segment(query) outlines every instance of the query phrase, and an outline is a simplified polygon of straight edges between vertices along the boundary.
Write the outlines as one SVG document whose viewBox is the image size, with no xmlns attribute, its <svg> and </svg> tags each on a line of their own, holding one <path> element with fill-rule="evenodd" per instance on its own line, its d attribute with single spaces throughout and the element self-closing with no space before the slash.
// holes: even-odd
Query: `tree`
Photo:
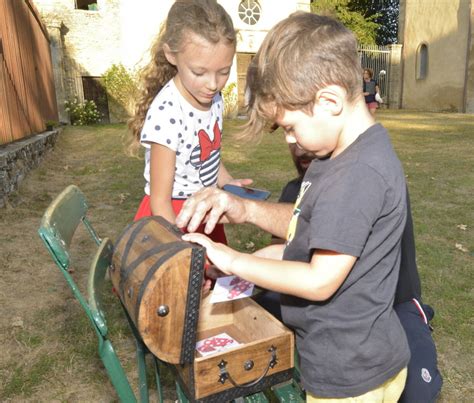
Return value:
<svg viewBox="0 0 474 403">
<path fill-rule="evenodd" d="M 399 10 L 399 0 L 350 0 L 348 6 L 350 10 L 358 12 L 367 18 L 375 16 L 373 19 L 379 26 L 377 30 L 377 35 L 376 40 L 378 45 L 385 45 L 395 43 L 397 43 Z"/>
<path fill-rule="evenodd" d="M 380 16 L 375 13 L 366 17 L 360 10 L 355 10 L 351 9 L 351 0 L 318 0 L 315 2 L 311 3 L 311 11 L 318 14 L 328 15 L 338 20 L 354 32 L 359 43 L 363 44 L 374 45 L 376 44 L 377 32 L 379 28 L 379 24 L 376 22 L 376 18 Z M 358 2 L 360 3 L 364 2 L 362 0 Z"/>
</svg>

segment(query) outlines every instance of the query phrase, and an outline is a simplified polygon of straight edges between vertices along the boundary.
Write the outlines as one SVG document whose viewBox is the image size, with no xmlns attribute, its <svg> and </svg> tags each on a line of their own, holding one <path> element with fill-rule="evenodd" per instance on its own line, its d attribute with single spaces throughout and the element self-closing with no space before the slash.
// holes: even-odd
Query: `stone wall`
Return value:
<svg viewBox="0 0 474 403">
<path fill-rule="evenodd" d="M 26 176 L 29 171 L 37 167 L 45 155 L 53 148 L 61 129 L 54 130 L 45 132 L 23 140 L 19 141 L 0 147 L 0 208 L 4 207 L 8 199 L 9 194 L 18 189 L 20 183 Z"/>
<path fill-rule="evenodd" d="M 402 61 L 401 57 L 402 53 L 402 45 L 397 44 L 389 45 L 391 54 L 390 59 L 390 74 L 388 79 L 389 95 L 388 105 L 389 105 L 391 109 L 401 109 L 402 83 Z"/>
<path fill-rule="evenodd" d="M 463 112 L 470 109 L 469 104 L 470 98 L 474 93 L 473 80 L 469 81 L 471 52 L 472 29 L 471 25 L 473 0 L 455 0 L 443 1 L 421 0 L 414 1 L 400 0 L 400 9 L 399 42 L 403 45 L 402 58 L 402 76 L 403 84 L 401 98 L 403 108 L 430 111 Z M 420 48 L 426 49 L 424 63 L 420 63 Z M 420 76 L 420 65 L 426 66 L 424 73 Z"/>
<path fill-rule="evenodd" d="M 472 0 L 471 10 L 470 17 L 470 39 L 468 45 L 468 54 L 467 63 L 466 70 L 467 68 L 465 91 L 465 112 L 467 113 L 474 114 L 474 0 Z"/>
</svg>

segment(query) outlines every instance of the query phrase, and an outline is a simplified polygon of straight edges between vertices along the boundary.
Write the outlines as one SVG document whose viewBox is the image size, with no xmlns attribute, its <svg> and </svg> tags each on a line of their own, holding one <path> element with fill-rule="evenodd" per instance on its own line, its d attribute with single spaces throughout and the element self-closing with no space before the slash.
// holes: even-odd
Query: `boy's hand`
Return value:
<svg viewBox="0 0 474 403">
<path fill-rule="evenodd" d="M 179 214 L 176 219 L 176 225 L 180 228 L 187 227 L 188 232 L 194 232 L 202 222 L 206 222 L 205 229 L 205 233 L 208 234 L 214 230 L 215 226 L 223 216 L 231 223 L 243 223 L 246 219 L 245 199 L 234 197 L 227 192 L 221 190 L 216 188 L 206 187 L 196 193 L 185 202 Z"/>
<path fill-rule="evenodd" d="M 182 236 L 183 240 L 197 243 L 206 248 L 206 254 L 210 261 L 220 270 L 226 274 L 230 275 L 233 274 L 231 270 L 232 263 L 239 253 L 222 244 L 213 242 L 210 238 L 202 234 L 196 233 L 189 233 Z"/>
</svg>

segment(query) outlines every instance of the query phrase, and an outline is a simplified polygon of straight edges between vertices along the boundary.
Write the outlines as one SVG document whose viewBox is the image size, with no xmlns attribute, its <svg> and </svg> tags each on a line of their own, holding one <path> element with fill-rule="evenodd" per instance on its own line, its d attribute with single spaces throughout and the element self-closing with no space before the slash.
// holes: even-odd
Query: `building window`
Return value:
<svg viewBox="0 0 474 403">
<path fill-rule="evenodd" d="M 428 47 L 427 45 L 423 43 L 418 47 L 416 57 L 416 79 L 418 80 L 422 80 L 426 78 L 427 77 L 428 69 Z"/>
<path fill-rule="evenodd" d="M 75 0 L 75 3 L 76 9 L 86 10 L 93 11 L 97 11 L 98 9 L 97 0 Z"/>
<path fill-rule="evenodd" d="M 258 2 L 254 0 L 242 0 L 239 5 L 238 10 L 239 16 L 241 20 L 245 23 L 249 25 L 255 25 L 259 21 L 261 14 L 261 8 Z"/>
</svg>

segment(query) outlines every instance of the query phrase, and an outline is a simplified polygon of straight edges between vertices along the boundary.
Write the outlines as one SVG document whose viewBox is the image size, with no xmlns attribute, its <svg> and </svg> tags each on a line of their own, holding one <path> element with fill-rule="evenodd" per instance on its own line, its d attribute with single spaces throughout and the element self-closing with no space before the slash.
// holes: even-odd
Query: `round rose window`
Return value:
<svg viewBox="0 0 474 403">
<path fill-rule="evenodd" d="M 239 5 L 238 11 L 240 19 L 244 22 L 249 25 L 255 25 L 259 21 L 261 14 L 261 8 L 258 2 L 254 0 L 243 0 Z"/>
</svg>

